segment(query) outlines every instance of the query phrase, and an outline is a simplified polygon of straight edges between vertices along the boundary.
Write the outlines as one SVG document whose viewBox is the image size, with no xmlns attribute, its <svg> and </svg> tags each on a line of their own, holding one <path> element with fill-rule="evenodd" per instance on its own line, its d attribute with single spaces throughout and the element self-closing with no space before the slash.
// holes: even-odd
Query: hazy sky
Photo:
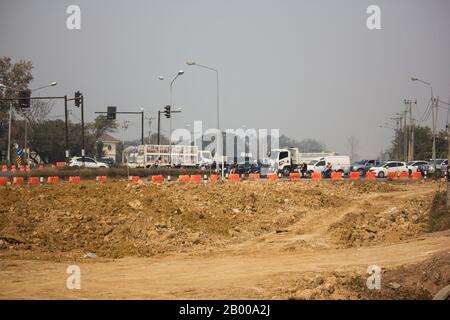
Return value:
<svg viewBox="0 0 450 320">
<path fill-rule="evenodd" d="M 86 95 L 86 120 L 93 120 L 95 111 L 105 111 L 107 105 L 116 105 L 120 111 L 134 111 L 144 107 L 147 115 L 156 117 L 156 111 L 169 103 L 169 80 L 182 68 L 186 73 L 174 83 L 174 105 L 183 107 L 183 113 L 174 116 L 174 127 L 184 127 L 196 120 L 203 120 L 206 127 L 215 126 L 215 74 L 199 68 L 186 66 L 185 62 L 190 59 L 220 69 L 221 121 L 223 128 L 279 128 L 281 132 L 295 139 L 315 138 L 325 143 L 330 150 L 343 153 L 348 152 L 347 140 L 352 134 L 360 140 L 358 152 L 363 157 L 377 156 L 389 144 L 393 131 L 377 127 L 403 109 L 403 98 L 417 98 L 419 105 L 412 111 L 417 119 L 423 113 L 430 94 L 426 86 L 409 81 L 411 76 L 416 76 L 432 83 L 436 95 L 447 101 L 450 95 L 450 0 L 340 0 L 278 0 L 220 0 L 96 1 L 0 0 L 0 56 L 31 60 L 35 66 L 33 88 L 56 80 L 59 85 L 40 94 L 73 95 L 74 90 L 81 90 Z M 66 7 L 76 3 L 81 9 L 81 30 L 67 30 L 66 25 Z M 372 4 L 380 6 L 382 30 L 368 30 L 366 8 Z M 140 122 L 136 116 L 126 138 L 139 138 Z M 440 109 L 439 128 L 444 128 L 447 117 L 446 111 Z M 59 103 L 52 114 L 63 115 L 63 106 Z M 168 121 L 162 123 L 164 131 L 168 131 Z M 166 81 L 158 81 L 158 75 L 165 75 Z M 121 139 L 122 133 L 116 132 L 115 136 Z M 156 131 L 156 120 L 151 128 Z"/>
</svg>

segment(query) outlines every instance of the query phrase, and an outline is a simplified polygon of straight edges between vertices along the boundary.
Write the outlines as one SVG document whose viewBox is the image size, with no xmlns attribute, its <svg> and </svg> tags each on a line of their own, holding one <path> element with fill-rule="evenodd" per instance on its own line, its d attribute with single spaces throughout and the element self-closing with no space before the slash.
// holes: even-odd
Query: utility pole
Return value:
<svg viewBox="0 0 450 320">
<path fill-rule="evenodd" d="M 401 130 L 401 124 L 402 118 L 400 117 L 390 118 L 396 122 L 396 129 L 395 133 L 397 142 L 397 160 L 400 161 L 401 159 L 401 153 L 400 149 L 401 143 L 401 134 L 400 136 Z"/>
<path fill-rule="evenodd" d="M 127 128 L 128 130 L 129 121 L 125 120 L 124 120 L 121 126 L 121 127 L 123 131 L 122 141 L 123 145 L 122 143 L 123 148 L 126 148 L 124 147 L 125 143 L 125 135 Z M 124 157 L 125 155 L 123 151 L 122 154 L 122 162 L 123 164 L 125 160 Z"/>
<path fill-rule="evenodd" d="M 432 158 L 434 165 L 434 174 L 437 179 L 436 170 L 436 130 L 437 114 L 437 110 L 439 97 L 435 97 L 437 98 L 432 98 L 432 128 L 433 126 L 432 135 L 433 135 L 432 140 Z"/>
<path fill-rule="evenodd" d="M 407 142 L 408 140 L 407 147 L 407 161 L 413 161 L 414 159 L 414 129 L 412 113 L 412 106 L 413 104 L 417 104 L 417 100 L 414 101 L 409 99 L 405 99 L 404 101 L 405 105 L 405 115 L 406 117 L 406 112 L 409 112 L 409 127 L 407 131 L 406 129 Z"/>
<path fill-rule="evenodd" d="M 409 161 L 406 159 L 408 158 L 407 153 L 408 148 L 407 137 L 407 109 L 405 109 L 403 117 L 404 121 L 404 133 L 403 142 L 404 151 L 403 158 L 405 162 Z"/>
<path fill-rule="evenodd" d="M 8 166 L 11 166 L 11 136 L 12 118 L 12 101 L 9 101 L 9 119 L 8 138 L 8 143 L 7 156 L 7 160 Z"/>
</svg>

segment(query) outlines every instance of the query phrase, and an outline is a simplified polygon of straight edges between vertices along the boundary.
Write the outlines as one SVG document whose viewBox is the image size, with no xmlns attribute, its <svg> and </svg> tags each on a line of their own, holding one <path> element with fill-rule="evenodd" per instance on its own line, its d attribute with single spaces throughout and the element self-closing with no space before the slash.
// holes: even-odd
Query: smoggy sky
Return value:
<svg viewBox="0 0 450 320">
<path fill-rule="evenodd" d="M 181 68 L 186 73 L 174 83 L 173 106 L 184 108 L 182 113 L 174 116 L 173 128 L 185 127 L 195 120 L 203 120 L 205 127 L 215 127 L 216 115 L 215 73 L 195 67 L 188 67 L 185 62 L 190 59 L 220 70 L 221 128 L 279 128 L 282 133 L 298 140 L 313 138 L 323 141 L 331 151 L 348 153 L 347 139 L 353 135 L 359 140 L 358 154 L 362 157 L 375 157 L 389 144 L 394 131 L 377 127 L 404 109 L 403 98 L 417 98 L 418 106 L 413 109 L 413 117 L 420 118 L 430 97 L 429 87 L 410 81 L 412 75 L 433 83 L 434 93 L 447 102 L 450 94 L 450 0 L 399 0 L 393 1 L 371 0 L 283 0 L 278 1 L 256 0 L 214 0 L 100 1 L 0 0 L 0 56 L 31 60 L 35 67 L 32 88 L 57 80 L 59 86 L 41 91 L 41 95 L 72 95 L 76 89 L 84 92 L 87 120 L 93 120 L 95 111 L 105 111 L 107 105 L 116 105 L 119 111 L 137 111 L 143 106 L 147 116 L 156 117 L 156 111 L 169 103 L 169 82 Z M 67 6 L 75 4 L 81 8 L 81 30 L 70 30 L 66 28 Z M 381 8 L 381 30 L 368 30 L 366 9 L 373 3 Z M 126 135 L 128 139 L 140 138 L 140 120 L 135 116 Z M 445 128 L 447 111 L 439 109 L 439 129 Z M 63 105 L 58 101 L 52 116 L 63 115 Z M 73 107 L 73 122 L 79 118 L 79 110 Z M 162 121 L 163 132 L 168 133 L 168 121 Z M 119 130 L 115 135 L 120 140 L 123 134 Z M 160 75 L 166 76 L 166 81 L 157 80 Z M 155 120 L 151 131 L 157 130 Z"/>
</svg>

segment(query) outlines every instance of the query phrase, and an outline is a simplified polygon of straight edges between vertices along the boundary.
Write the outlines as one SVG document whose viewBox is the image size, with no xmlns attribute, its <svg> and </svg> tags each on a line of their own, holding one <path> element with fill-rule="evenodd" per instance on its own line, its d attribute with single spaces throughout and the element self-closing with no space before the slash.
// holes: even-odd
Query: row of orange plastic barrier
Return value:
<svg viewBox="0 0 450 320">
<path fill-rule="evenodd" d="M 177 182 L 186 183 L 190 182 L 195 183 L 201 183 L 203 180 L 201 175 L 180 175 Z M 408 180 L 410 177 L 407 172 L 402 172 L 400 173 L 389 173 L 387 177 L 390 180 Z M 39 185 L 43 178 L 35 177 L 28 177 L 28 185 Z M 163 175 L 155 175 L 150 178 L 153 183 L 162 183 L 166 180 Z M 331 175 L 331 180 L 339 181 L 344 179 L 342 172 L 333 172 Z M 241 176 L 238 174 L 227 174 L 228 181 L 235 182 L 241 181 Z M 302 178 L 301 174 L 294 172 L 289 174 L 289 181 L 296 181 Z M 81 182 L 81 178 L 78 176 L 69 176 L 68 183 L 77 184 Z M 321 172 L 313 172 L 311 175 L 311 180 L 315 181 L 323 179 Z M 13 177 L 13 185 L 24 185 L 24 177 Z M 361 178 L 359 172 L 350 172 L 349 177 L 350 180 L 360 180 Z M 61 179 L 57 176 L 47 177 L 47 183 L 59 183 Z M 275 181 L 279 179 L 278 174 L 272 173 L 267 175 L 267 180 L 271 181 Z M 372 172 L 367 172 L 364 180 L 376 180 L 376 175 Z M 248 179 L 253 181 L 262 179 L 261 178 L 260 174 L 249 174 Z M 220 180 L 220 176 L 216 174 L 210 174 L 210 182 L 216 182 Z M 421 173 L 416 172 L 411 175 L 412 180 L 418 180 L 422 179 Z M 135 183 L 140 181 L 140 176 L 130 176 L 128 181 Z M 6 186 L 8 183 L 8 178 L 4 177 L 0 177 L 0 186 Z M 107 182 L 107 176 L 97 176 L 95 181 L 102 182 Z M 205 174 L 204 181 L 208 180 L 208 178 Z M 170 181 L 170 177 L 168 177 L 168 181 Z"/>
</svg>

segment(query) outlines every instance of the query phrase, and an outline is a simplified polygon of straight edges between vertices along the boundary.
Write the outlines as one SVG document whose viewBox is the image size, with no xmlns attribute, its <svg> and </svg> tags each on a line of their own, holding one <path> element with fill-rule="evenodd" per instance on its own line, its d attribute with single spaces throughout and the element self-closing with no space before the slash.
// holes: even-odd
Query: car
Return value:
<svg viewBox="0 0 450 320">
<path fill-rule="evenodd" d="M 332 171 L 339 172 L 343 174 L 348 174 L 350 169 L 350 157 L 343 155 L 335 155 L 333 156 L 329 156 L 321 158 L 316 160 L 312 160 L 307 166 L 307 171 L 310 176 L 313 172 L 317 172 L 322 173 L 325 168 L 328 162 L 332 167 Z"/>
<path fill-rule="evenodd" d="M 109 165 L 105 163 L 96 161 L 92 158 L 88 157 L 84 157 L 85 162 L 84 163 L 85 167 L 90 168 L 109 168 Z M 81 167 L 83 166 L 82 157 L 74 157 L 70 159 L 69 164 L 70 167 Z"/>
<path fill-rule="evenodd" d="M 101 158 L 96 161 L 98 162 L 104 163 L 111 167 L 112 166 L 114 165 L 114 160 L 110 158 Z"/>
<path fill-rule="evenodd" d="M 426 176 L 425 175 L 434 173 L 434 166 L 430 165 L 432 164 L 426 163 L 428 164 L 423 164 L 418 166 L 416 171 L 422 173 L 422 176 Z"/>
<path fill-rule="evenodd" d="M 407 169 L 406 163 L 397 161 L 388 161 L 373 167 L 369 169 L 369 172 L 374 172 L 377 177 L 382 178 L 386 177 L 389 173 L 393 172 L 397 173 L 404 172 L 408 172 L 408 167 Z"/>
<path fill-rule="evenodd" d="M 352 164 L 350 168 L 350 171 L 355 172 L 359 172 L 361 176 L 365 175 L 368 170 L 372 167 L 379 165 L 381 162 L 378 160 L 362 160 L 352 163 Z"/>
<path fill-rule="evenodd" d="M 417 160 L 415 161 L 411 161 L 406 164 L 408 169 L 408 173 L 411 175 L 412 173 L 417 172 L 418 167 L 422 165 L 425 165 L 430 164 L 426 161 L 421 160 L 417 161 Z"/>
<path fill-rule="evenodd" d="M 261 167 L 256 163 L 250 163 L 247 162 L 243 163 L 238 163 L 237 168 L 237 173 L 241 174 L 260 173 L 261 171 Z"/>
</svg>

